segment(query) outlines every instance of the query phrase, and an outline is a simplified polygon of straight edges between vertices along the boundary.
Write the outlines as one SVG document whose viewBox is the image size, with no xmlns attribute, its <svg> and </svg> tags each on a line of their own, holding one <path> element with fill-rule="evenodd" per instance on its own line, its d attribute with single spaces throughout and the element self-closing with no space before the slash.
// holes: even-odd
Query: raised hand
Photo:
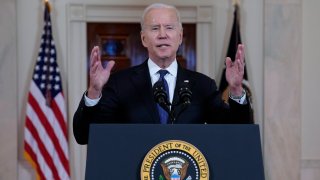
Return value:
<svg viewBox="0 0 320 180">
<path fill-rule="evenodd" d="M 238 47 L 234 62 L 233 63 L 230 57 L 227 57 L 226 60 L 226 79 L 229 85 L 231 94 L 235 96 L 239 96 L 242 94 L 242 90 L 243 90 L 242 84 L 244 73 L 244 68 L 245 64 L 244 59 L 244 45 L 240 44 L 239 43 Z"/>
<path fill-rule="evenodd" d="M 89 72 L 90 78 L 90 82 L 88 91 L 87 96 L 92 99 L 95 99 L 99 97 L 102 91 L 103 86 L 106 84 L 110 76 L 111 70 L 113 67 L 115 63 L 114 61 L 109 61 L 106 67 L 104 68 L 102 64 L 100 55 L 100 51 L 98 46 L 96 46 L 92 49 L 90 57 L 90 68 Z"/>
</svg>

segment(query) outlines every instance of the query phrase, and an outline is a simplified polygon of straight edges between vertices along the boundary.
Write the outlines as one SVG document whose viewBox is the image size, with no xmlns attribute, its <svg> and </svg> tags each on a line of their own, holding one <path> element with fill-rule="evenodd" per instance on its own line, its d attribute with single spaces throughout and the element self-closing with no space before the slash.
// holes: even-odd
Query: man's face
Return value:
<svg viewBox="0 0 320 180">
<path fill-rule="evenodd" d="M 149 57 L 157 63 L 165 61 L 173 61 L 176 57 L 176 53 L 182 41 L 182 29 L 179 25 L 175 11 L 173 9 L 165 8 L 161 8 L 159 9 L 152 9 L 145 15 L 143 32 L 142 30 L 141 35 L 141 39 L 144 46 L 148 49 Z"/>
</svg>

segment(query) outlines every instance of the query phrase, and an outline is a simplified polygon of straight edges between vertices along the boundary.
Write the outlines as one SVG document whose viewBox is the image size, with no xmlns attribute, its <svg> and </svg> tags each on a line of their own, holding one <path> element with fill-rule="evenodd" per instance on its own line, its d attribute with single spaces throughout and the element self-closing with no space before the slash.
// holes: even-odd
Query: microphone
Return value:
<svg viewBox="0 0 320 180">
<path fill-rule="evenodd" d="M 181 103 L 185 106 L 190 105 L 191 103 L 191 99 L 192 93 L 190 89 L 189 88 L 189 80 L 184 80 L 184 82 L 182 83 L 178 92 L 180 100 L 180 104 Z"/>
<path fill-rule="evenodd" d="M 154 84 L 153 89 L 154 100 L 159 104 L 159 105 L 169 113 L 170 112 L 170 108 L 169 108 L 171 104 L 170 103 L 168 99 L 168 96 L 164 88 L 163 82 L 162 81 L 158 81 Z"/>
<path fill-rule="evenodd" d="M 181 113 L 186 110 L 186 109 L 191 103 L 192 92 L 191 91 L 189 87 L 189 80 L 185 80 L 179 85 L 178 92 L 179 100 L 177 104 L 173 107 L 175 107 L 174 109 L 175 117 L 181 116 L 180 115 Z"/>
</svg>

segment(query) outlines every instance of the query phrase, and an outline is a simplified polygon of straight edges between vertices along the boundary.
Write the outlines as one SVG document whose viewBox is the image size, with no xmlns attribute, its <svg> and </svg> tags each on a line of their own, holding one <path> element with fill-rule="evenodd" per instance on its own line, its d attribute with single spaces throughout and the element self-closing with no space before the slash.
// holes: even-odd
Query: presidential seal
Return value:
<svg viewBox="0 0 320 180">
<path fill-rule="evenodd" d="M 191 144 L 184 141 L 176 140 L 168 140 L 160 143 L 151 149 L 147 154 L 142 162 L 140 174 L 141 174 L 141 180 L 209 180 L 209 169 L 208 164 L 204 156 L 196 147 Z"/>
</svg>

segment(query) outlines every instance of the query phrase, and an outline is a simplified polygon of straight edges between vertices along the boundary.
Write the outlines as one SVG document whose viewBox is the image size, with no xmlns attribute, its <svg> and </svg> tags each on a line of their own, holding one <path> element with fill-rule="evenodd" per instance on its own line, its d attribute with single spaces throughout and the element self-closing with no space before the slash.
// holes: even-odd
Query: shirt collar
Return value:
<svg viewBox="0 0 320 180">
<path fill-rule="evenodd" d="M 157 74 L 159 70 L 160 70 L 162 69 L 149 58 L 148 61 L 148 66 L 150 74 L 150 75 L 154 75 Z M 170 73 L 168 74 L 170 74 L 175 77 L 177 77 L 177 73 L 178 65 L 176 59 L 165 69 Z"/>
</svg>

